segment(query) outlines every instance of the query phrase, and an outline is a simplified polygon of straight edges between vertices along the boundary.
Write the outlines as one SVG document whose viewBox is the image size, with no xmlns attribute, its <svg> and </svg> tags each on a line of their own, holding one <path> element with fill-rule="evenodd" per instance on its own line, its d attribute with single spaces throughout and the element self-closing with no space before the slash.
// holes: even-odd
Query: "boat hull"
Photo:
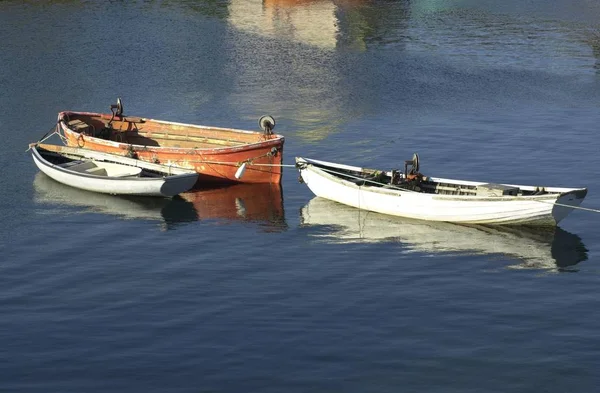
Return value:
<svg viewBox="0 0 600 393">
<path fill-rule="evenodd" d="M 136 177 L 132 176 L 120 177 L 102 176 L 77 172 L 54 164 L 45 159 L 44 154 L 34 145 L 31 149 L 34 162 L 39 170 L 51 178 L 63 184 L 76 188 L 88 191 L 107 194 L 120 195 L 165 197 L 170 197 L 186 191 L 193 187 L 197 179 L 197 173 L 190 172 L 159 177 Z M 63 150 L 70 149 L 75 152 L 82 149 L 63 147 L 56 147 Z M 116 160 L 124 160 L 137 161 L 129 158 L 115 157 Z M 80 154 L 82 159 L 91 159 L 84 154 Z M 93 151 L 89 155 L 94 156 Z M 103 159 L 99 155 L 97 159 Z M 176 171 L 179 169 L 170 169 Z"/>
<path fill-rule="evenodd" d="M 155 162 L 174 165 L 195 170 L 198 174 L 198 185 L 210 183 L 280 183 L 282 173 L 281 168 L 284 139 L 281 135 L 225 128 L 208 127 L 157 120 L 126 117 L 111 121 L 113 132 L 107 137 L 94 136 L 94 132 L 83 132 L 69 124 L 72 119 L 86 119 L 97 130 L 110 121 L 112 115 L 83 112 L 60 112 L 58 124 L 68 146 L 81 147 L 92 150 L 132 157 L 149 162 Z M 247 163 L 242 177 L 235 177 L 242 163 Z M 218 144 L 212 146 L 205 142 L 209 140 Z M 178 143 L 185 146 L 177 147 Z"/>
<path fill-rule="evenodd" d="M 497 224 L 555 226 L 571 212 L 573 207 L 578 207 L 587 194 L 587 189 L 567 189 L 563 192 L 540 195 L 487 197 L 431 194 L 415 192 L 394 187 L 388 188 L 357 184 L 351 181 L 344 180 L 310 164 L 302 164 L 299 171 L 304 182 L 315 195 L 321 197 L 361 209 L 388 215 L 422 220 L 470 224 Z M 299 163 L 304 159 L 297 159 Z"/>
</svg>

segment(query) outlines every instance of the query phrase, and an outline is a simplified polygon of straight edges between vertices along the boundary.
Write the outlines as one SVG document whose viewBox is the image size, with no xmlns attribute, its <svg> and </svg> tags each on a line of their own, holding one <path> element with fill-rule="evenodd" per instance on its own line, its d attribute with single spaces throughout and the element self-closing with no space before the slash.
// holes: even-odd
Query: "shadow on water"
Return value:
<svg viewBox="0 0 600 393">
<path fill-rule="evenodd" d="M 593 55 L 596 60 L 594 66 L 594 70 L 595 68 L 597 74 L 600 74 L 600 28 L 589 31 L 587 37 L 587 43 L 591 46 Z"/>
<path fill-rule="evenodd" d="M 122 219 L 145 220 L 164 222 L 163 229 L 174 229 L 184 224 L 202 220 L 242 221 L 256 223 L 266 231 L 281 231 L 287 228 L 284 215 L 282 192 L 280 185 L 239 185 L 188 192 L 172 198 L 132 197 L 117 196 L 90 192 L 70 187 L 57 182 L 40 172 L 36 174 L 33 184 L 34 190 L 34 202 L 40 204 L 50 204 L 81 208 L 82 213 L 92 212 L 112 215 Z"/>
<path fill-rule="evenodd" d="M 437 223 L 398 218 L 360 210 L 321 198 L 316 197 L 301 209 L 301 224 L 331 227 L 331 231 L 318 233 L 324 241 L 339 243 L 368 242 L 400 242 L 410 251 L 416 251 L 426 253 L 443 253 L 463 255 L 503 255 L 520 260 L 519 264 L 508 266 L 512 268 L 541 269 L 551 269 L 561 271 L 572 271 L 569 267 L 586 260 L 588 251 L 585 247 L 580 237 L 556 227 L 461 225 L 446 223 Z"/>
</svg>

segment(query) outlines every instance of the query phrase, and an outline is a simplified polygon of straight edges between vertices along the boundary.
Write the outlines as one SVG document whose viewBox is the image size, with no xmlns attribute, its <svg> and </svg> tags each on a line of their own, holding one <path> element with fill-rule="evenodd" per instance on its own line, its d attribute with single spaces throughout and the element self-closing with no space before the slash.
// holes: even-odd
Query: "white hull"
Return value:
<svg viewBox="0 0 600 393">
<path fill-rule="evenodd" d="M 39 170 L 51 178 L 66 185 L 88 191 L 116 195 L 149 196 L 170 197 L 186 191 L 193 187 L 197 179 L 197 175 L 194 171 L 170 167 L 163 165 L 142 162 L 134 159 L 103 153 L 94 152 L 81 149 L 57 146 L 55 153 L 66 154 L 70 157 L 78 157 L 83 161 L 92 161 L 100 167 L 104 168 L 108 175 L 98 175 L 72 170 L 67 166 L 56 165 L 45 159 L 36 146 L 32 146 L 32 155 L 35 163 Z M 146 169 L 164 174 L 162 176 L 152 177 L 138 177 L 134 175 L 126 175 L 138 173 Z M 116 174 L 111 176 L 111 171 Z"/>
<path fill-rule="evenodd" d="M 507 224 L 556 225 L 573 210 L 569 206 L 579 206 L 586 194 L 587 189 L 557 188 L 545 187 L 547 193 L 542 195 L 482 197 L 478 196 L 451 195 L 417 192 L 402 189 L 394 186 L 386 187 L 366 185 L 359 185 L 352 181 L 345 180 L 334 174 L 334 172 L 347 170 L 360 172 L 361 168 L 335 164 L 301 158 L 297 158 L 302 179 L 315 195 L 360 209 L 395 216 L 422 220 L 472 224 Z M 438 182 L 477 186 L 486 183 L 434 178 L 429 179 Z M 536 187 L 526 186 L 514 186 L 524 190 L 532 190 Z"/>
</svg>

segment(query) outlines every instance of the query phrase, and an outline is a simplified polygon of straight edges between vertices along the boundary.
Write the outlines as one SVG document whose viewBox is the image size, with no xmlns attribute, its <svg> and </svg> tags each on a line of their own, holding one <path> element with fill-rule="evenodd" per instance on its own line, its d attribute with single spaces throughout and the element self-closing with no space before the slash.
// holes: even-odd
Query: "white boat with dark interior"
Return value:
<svg viewBox="0 0 600 393">
<path fill-rule="evenodd" d="M 170 165 L 145 162 L 137 159 L 79 148 L 47 144 L 31 144 L 30 147 L 34 162 L 39 169 L 54 180 L 72 187 L 95 192 L 118 195 L 155 196 L 170 197 L 186 191 L 194 187 L 198 177 L 197 173 L 193 170 Z"/>
<path fill-rule="evenodd" d="M 425 176 L 419 172 L 419 156 L 415 153 L 412 159 L 405 161 L 404 170 L 384 170 L 370 169 L 299 157 L 295 160 L 302 180 L 315 195 L 361 209 L 389 215 L 423 220 L 471 224 L 503 224 L 555 226 L 575 208 L 579 206 L 587 194 L 587 188 L 571 188 L 501 184 L 440 178 Z"/>
</svg>

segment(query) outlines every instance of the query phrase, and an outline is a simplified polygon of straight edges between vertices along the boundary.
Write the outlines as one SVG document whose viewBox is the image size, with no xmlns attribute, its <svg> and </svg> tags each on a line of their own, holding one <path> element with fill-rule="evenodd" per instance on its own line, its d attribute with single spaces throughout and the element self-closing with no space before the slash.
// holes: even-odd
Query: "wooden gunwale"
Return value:
<svg viewBox="0 0 600 393">
<path fill-rule="evenodd" d="M 127 117 L 113 119 L 111 140 L 89 135 L 76 129 L 69 127 L 68 121 L 79 119 L 90 125 L 90 132 L 95 134 L 104 128 L 111 119 L 111 115 L 85 112 L 60 112 L 59 117 L 59 124 L 68 145 L 80 147 L 122 155 L 134 154 L 141 160 L 153 162 L 169 162 L 182 167 L 195 169 L 199 174 L 198 182 L 251 183 L 279 183 L 281 179 L 281 167 L 284 137 L 277 134 L 265 135 L 261 132 L 205 126 L 139 118 L 134 118 L 137 122 L 126 122 Z M 244 161 L 249 164 L 243 178 L 239 179 L 235 177 L 236 170 Z M 183 142 L 194 146 L 167 146 L 162 141 Z M 259 164 L 269 164 L 264 167 Z"/>
<path fill-rule="evenodd" d="M 190 136 L 189 134 L 185 135 L 181 135 L 164 132 L 139 132 L 138 130 L 137 134 L 155 140 L 166 140 L 185 141 L 198 142 L 206 144 L 236 146 L 244 144 L 238 140 L 223 139 L 219 139 L 204 137 Z M 131 131 L 122 131 L 121 133 L 127 134 Z"/>
</svg>

